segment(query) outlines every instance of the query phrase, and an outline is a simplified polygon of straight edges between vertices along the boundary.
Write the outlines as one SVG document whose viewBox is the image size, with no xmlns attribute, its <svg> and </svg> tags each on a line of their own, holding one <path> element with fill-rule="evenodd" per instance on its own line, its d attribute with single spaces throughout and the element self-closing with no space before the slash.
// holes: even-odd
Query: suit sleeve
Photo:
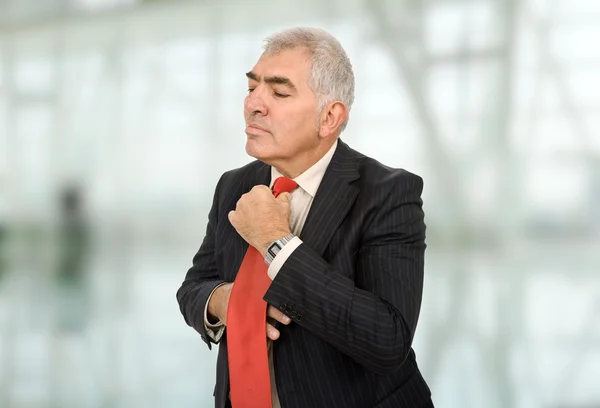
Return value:
<svg viewBox="0 0 600 408">
<path fill-rule="evenodd" d="M 387 197 L 383 195 L 376 214 L 364 231 L 358 255 L 354 279 L 349 278 L 350 274 L 335 269 L 304 243 L 296 248 L 279 271 L 263 299 L 287 314 L 295 322 L 341 351 L 366 368 L 378 374 L 389 374 L 400 368 L 410 351 L 421 305 L 424 271 L 425 227 L 421 196 L 423 185 L 421 178 L 408 172 L 393 177 L 393 185 L 389 185 Z"/>
<path fill-rule="evenodd" d="M 215 288 L 224 282 L 219 276 L 215 260 L 215 231 L 217 227 L 219 202 L 218 201 L 220 187 L 223 182 L 223 177 L 221 177 L 216 189 L 211 209 L 209 214 L 205 237 L 197 253 L 193 258 L 192 267 L 188 270 L 184 280 L 176 295 L 180 310 L 187 324 L 196 330 L 200 335 L 203 341 L 211 348 L 211 342 L 216 343 L 214 339 L 207 333 L 204 319 L 206 306 L 209 298 Z"/>
</svg>

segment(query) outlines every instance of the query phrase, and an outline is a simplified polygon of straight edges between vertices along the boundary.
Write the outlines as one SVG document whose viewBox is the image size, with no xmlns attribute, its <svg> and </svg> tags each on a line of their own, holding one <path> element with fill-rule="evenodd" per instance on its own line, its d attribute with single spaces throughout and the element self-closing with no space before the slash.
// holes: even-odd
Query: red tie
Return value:
<svg viewBox="0 0 600 408">
<path fill-rule="evenodd" d="M 227 314 L 227 326 L 226 330 L 230 379 L 230 397 L 233 408 L 271 408 L 272 404 L 267 347 L 266 324 L 266 311 L 267 303 L 262 299 L 272 282 L 267 273 L 268 267 L 260 253 L 254 247 L 249 246 L 236 277 L 230 297 Z M 276 197 L 283 192 L 292 192 L 298 185 L 292 179 L 280 177 L 275 180 L 273 187 L 273 193 Z"/>
</svg>

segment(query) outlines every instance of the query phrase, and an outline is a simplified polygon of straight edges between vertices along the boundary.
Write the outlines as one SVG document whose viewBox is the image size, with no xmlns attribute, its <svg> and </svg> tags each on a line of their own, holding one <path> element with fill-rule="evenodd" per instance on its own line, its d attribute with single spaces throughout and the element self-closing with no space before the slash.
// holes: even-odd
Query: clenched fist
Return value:
<svg viewBox="0 0 600 408">
<path fill-rule="evenodd" d="M 264 185 L 258 185 L 239 199 L 235 210 L 230 211 L 228 215 L 230 222 L 243 239 L 265 256 L 269 244 L 290 234 L 290 228 L 289 224 L 290 210 L 289 193 L 282 193 L 276 198 L 268 187 Z"/>
</svg>

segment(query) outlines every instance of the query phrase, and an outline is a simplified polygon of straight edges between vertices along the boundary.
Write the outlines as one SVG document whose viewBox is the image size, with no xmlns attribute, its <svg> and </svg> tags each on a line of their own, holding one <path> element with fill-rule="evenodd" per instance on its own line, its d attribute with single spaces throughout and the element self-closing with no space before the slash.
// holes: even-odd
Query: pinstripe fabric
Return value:
<svg viewBox="0 0 600 408">
<path fill-rule="evenodd" d="M 263 298 L 293 319 L 289 326 L 280 327 L 281 336 L 274 344 L 274 363 L 279 399 L 283 408 L 307 408 L 422 407 L 430 400 L 430 392 L 418 369 L 411 345 L 418 319 L 422 294 L 425 240 L 425 227 L 421 201 L 422 179 L 403 170 L 389 168 L 351 149 L 340 141 L 316 195 L 301 236 L 303 242 L 286 261 Z M 204 330 L 203 309 L 213 288 L 222 281 L 232 282 L 248 246 L 228 222 L 227 214 L 235 205 L 240 196 L 256 185 L 269 183 L 270 167 L 256 161 L 241 168 L 225 173 L 217 186 L 205 238 L 177 295 L 181 311 L 187 323 L 198 331 L 210 348 L 210 342 Z M 217 408 L 224 408 L 228 393 L 227 348 L 224 336 L 219 349 L 215 403 Z"/>
</svg>

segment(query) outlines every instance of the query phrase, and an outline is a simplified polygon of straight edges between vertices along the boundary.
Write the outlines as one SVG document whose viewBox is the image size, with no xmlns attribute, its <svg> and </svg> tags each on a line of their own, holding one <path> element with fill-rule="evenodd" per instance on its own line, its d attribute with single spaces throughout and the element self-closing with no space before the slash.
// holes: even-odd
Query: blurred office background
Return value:
<svg viewBox="0 0 600 408">
<path fill-rule="evenodd" d="M 202 239 L 214 185 L 223 171 L 245 164 L 242 104 L 248 86 L 244 75 L 259 57 L 264 36 L 276 30 L 297 25 L 322 26 L 340 39 L 355 66 L 356 100 L 344 141 L 387 164 L 408 169 L 424 177 L 428 243 L 423 307 L 414 347 L 437 406 L 503 408 L 600 407 L 600 1 L 594 0 L 359 0 L 301 1 L 0 0 L 0 408 L 200 408 L 211 407 L 216 351 L 210 352 L 180 316 L 174 295 Z"/>
</svg>

